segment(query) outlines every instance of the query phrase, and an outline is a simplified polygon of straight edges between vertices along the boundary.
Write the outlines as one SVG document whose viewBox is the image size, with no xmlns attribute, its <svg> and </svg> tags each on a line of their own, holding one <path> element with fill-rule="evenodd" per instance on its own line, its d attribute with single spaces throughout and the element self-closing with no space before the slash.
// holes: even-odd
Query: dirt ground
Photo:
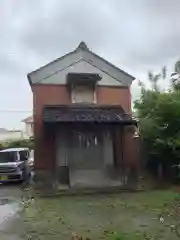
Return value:
<svg viewBox="0 0 180 240">
<path fill-rule="evenodd" d="M 0 186 L 0 240 L 19 240 L 26 239 L 41 240 L 72 239 L 72 235 L 76 234 L 83 239 L 90 239 L 95 240 L 99 239 L 116 240 L 130 240 L 155 239 L 174 240 L 179 239 L 176 232 L 176 226 L 180 220 L 177 211 L 180 205 L 177 200 L 173 200 L 179 195 L 171 190 L 154 191 L 139 193 L 121 193 L 121 194 L 74 196 L 50 198 L 38 198 L 32 199 L 27 191 L 22 190 L 19 186 Z"/>
</svg>

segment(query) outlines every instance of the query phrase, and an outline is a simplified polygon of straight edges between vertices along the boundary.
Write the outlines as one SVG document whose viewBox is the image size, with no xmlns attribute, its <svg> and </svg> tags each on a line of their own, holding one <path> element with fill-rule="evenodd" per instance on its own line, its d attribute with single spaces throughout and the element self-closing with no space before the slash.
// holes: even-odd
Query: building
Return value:
<svg viewBox="0 0 180 240">
<path fill-rule="evenodd" d="M 34 132 L 33 128 L 34 130 L 33 123 L 33 116 L 30 116 L 21 121 L 24 122 L 25 126 L 25 129 L 24 133 L 27 138 L 29 138 L 33 136 L 33 130 Z"/>
<path fill-rule="evenodd" d="M 8 130 L 4 128 L 0 128 L 0 142 L 6 142 L 18 140 L 22 140 L 24 136 L 23 137 L 23 132 L 20 130 Z"/>
<path fill-rule="evenodd" d="M 55 181 L 61 184 L 65 184 L 71 188 L 96 188 L 116 186 L 120 187 L 125 185 L 135 174 L 137 167 L 137 156 L 134 138 L 134 126 L 136 123 L 131 116 L 131 100 L 130 87 L 134 77 L 123 71 L 89 50 L 85 43 L 81 42 L 75 50 L 56 60 L 28 74 L 28 78 L 33 94 L 34 122 L 35 152 L 35 168 L 36 178 L 45 184 Z"/>
</svg>

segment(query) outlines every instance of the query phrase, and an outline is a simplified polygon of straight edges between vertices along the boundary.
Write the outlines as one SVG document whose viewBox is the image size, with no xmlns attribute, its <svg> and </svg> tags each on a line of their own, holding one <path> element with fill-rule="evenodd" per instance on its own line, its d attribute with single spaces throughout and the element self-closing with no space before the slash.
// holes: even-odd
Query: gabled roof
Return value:
<svg viewBox="0 0 180 240">
<path fill-rule="evenodd" d="M 30 116 L 26 118 L 21 121 L 27 123 L 32 123 L 33 121 L 33 116 Z"/>
<path fill-rule="evenodd" d="M 109 75 L 118 81 L 119 77 L 119 74 L 126 76 L 126 79 L 124 85 L 128 85 L 132 84 L 130 83 L 136 78 L 119 68 L 114 65 L 98 55 L 91 51 L 90 51 L 85 42 L 80 42 L 80 43 L 77 48 L 73 51 L 51 62 L 32 72 L 28 74 L 28 79 L 30 83 L 31 84 L 35 84 L 42 83 L 43 80 L 48 78 L 69 67 L 78 62 L 82 60 L 101 70 L 103 72 Z M 59 67 L 55 66 L 57 62 L 62 62 L 63 60 L 64 61 L 63 63 L 61 69 L 59 69 Z M 48 72 L 48 68 L 52 65 L 54 65 L 53 70 L 49 71 Z M 68 57 L 72 56 L 71 60 L 66 62 L 64 60 L 68 58 Z M 40 78 L 33 76 L 38 75 L 39 75 L 40 71 L 42 73 Z"/>
</svg>

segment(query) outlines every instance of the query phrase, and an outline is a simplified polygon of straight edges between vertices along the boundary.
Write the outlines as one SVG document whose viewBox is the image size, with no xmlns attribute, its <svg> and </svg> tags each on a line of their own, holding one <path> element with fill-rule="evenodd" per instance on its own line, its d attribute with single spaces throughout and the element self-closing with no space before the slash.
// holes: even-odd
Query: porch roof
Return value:
<svg viewBox="0 0 180 240">
<path fill-rule="evenodd" d="M 91 106 L 85 105 L 70 105 L 72 106 L 62 105 L 55 106 L 57 105 L 53 106 L 46 106 L 44 107 L 43 116 L 43 120 L 45 123 L 52 122 L 60 122 L 64 123 L 73 122 L 84 122 L 109 123 L 120 123 L 132 125 L 132 124 L 136 124 L 136 122 L 130 115 L 126 114 L 121 106 L 105 106 L 89 105 Z"/>
</svg>

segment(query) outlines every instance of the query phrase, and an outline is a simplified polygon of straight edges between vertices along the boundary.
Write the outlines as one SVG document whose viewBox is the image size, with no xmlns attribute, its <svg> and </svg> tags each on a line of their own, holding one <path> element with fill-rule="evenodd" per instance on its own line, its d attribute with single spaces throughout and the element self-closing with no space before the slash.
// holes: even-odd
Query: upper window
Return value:
<svg viewBox="0 0 180 240">
<path fill-rule="evenodd" d="M 68 73 L 67 76 L 67 83 L 71 90 L 72 103 L 87 103 L 91 104 L 96 103 L 96 93 L 95 89 L 96 89 L 97 82 L 101 80 L 101 76 L 98 75 L 100 74 L 90 73 Z"/>
<path fill-rule="evenodd" d="M 82 86 L 76 85 L 72 90 L 72 102 L 75 103 L 95 103 L 95 94 L 94 87 L 86 86 Z"/>
</svg>

